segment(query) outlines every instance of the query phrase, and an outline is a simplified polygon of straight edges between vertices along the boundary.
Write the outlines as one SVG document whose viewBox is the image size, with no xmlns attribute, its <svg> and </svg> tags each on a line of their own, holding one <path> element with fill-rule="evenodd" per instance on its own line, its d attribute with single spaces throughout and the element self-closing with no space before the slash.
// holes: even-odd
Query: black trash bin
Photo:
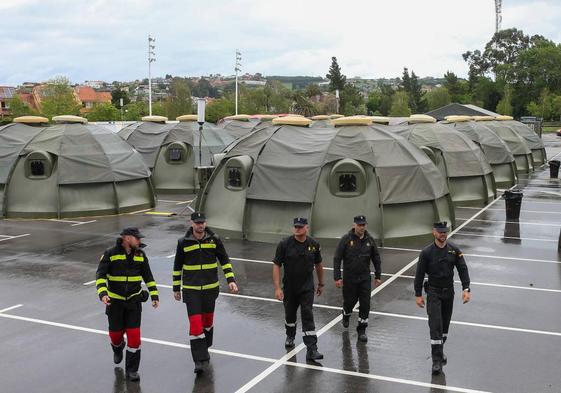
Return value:
<svg viewBox="0 0 561 393">
<path fill-rule="evenodd" d="M 553 160 L 549 161 L 550 174 L 550 178 L 557 178 L 558 176 L 561 162 L 558 160 Z"/>
<path fill-rule="evenodd" d="M 503 197 L 505 199 L 506 211 L 506 216 L 507 220 L 518 220 L 520 216 L 520 212 L 523 195 L 522 191 L 508 191 L 508 190 L 504 192 Z"/>
</svg>

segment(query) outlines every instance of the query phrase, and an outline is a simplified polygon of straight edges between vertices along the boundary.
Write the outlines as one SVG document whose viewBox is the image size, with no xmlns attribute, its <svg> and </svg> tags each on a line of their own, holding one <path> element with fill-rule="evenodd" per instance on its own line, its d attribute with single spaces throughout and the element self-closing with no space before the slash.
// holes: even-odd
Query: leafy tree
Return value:
<svg viewBox="0 0 561 393">
<path fill-rule="evenodd" d="M 294 93 L 294 101 L 292 109 L 293 112 L 308 117 L 313 116 L 317 114 L 317 110 L 313 103 L 301 92 Z"/>
<path fill-rule="evenodd" d="M 373 91 L 368 95 L 368 99 L 366 104 L 367 112 L 371 115 L 375 113 L 381 113 L 380 111 L 380 107 L 382 99 L 382 95 L 380 91 Z"/>
<path fill-rule="evenodd" d="M 308 97 L 312 97 L 319 96 L 322 94 L 319 85 L 315 83 L 311 83 L 306 87 L 305 94 Z"/>
<path fill-rule="evenodd" d="M 340 95 L 340 112 L 347 116 L 362 114 L 366 114 L 366 108 L 365 101 L 359 90 L 354 86 L 348 83 L 347 83 L 344 88 Z"/>
<path fill-rule="evenodd" d="M 380 84 L 380 92 L 381 96 L 379 110 L 380 113 L 385 116 L 388 116 L 390 112 L 395 92 L 390 85 Z"/>
<path fill-rule="evenodd" d="M 426 111 L 426 102 L 424 98 L 424 92 L 422 92 L 421 86 L 419 80 L 414 71 L 412 71 L 410 81 L 410 89 L 409 93 L 410 99 L 410 107 L 413 112 L 418 113 L 422 113 Z"/>
<path fill-rule="evenodd" d="M 208 105 L 207 104 L 205 113 L 207 121 L 216 123 L 221 119 L 227 116 L 233 115 L 235 111 L 235 105 L 234 100 L 230 97 L 225 97 L 211 101 Z"/>
<path fill-rule="evenodd" d="M 214 98 L 218 96 L 218 90 L 211 85 L 208 79 L 201 77 L 196 84 L 192 87 L 192 94 L 197 97 L 209 97 Z"/>
<path fill-rule="evenodd" d="M 140 121 L 142 117 L 148 115 L 148 109 L 147 104 L 143 101 L 135 101 L 137 102 L 132 102 L 124 106 L 124 120 L 131 121 Z"/>
<path fill-rule="evenodd" d="M 512 115 L 513 113 L 512 98 L 512 88 L 508 85 L 506 85 L 504 90 L 504 94 L 500 101 L 498 103 L 496 108 L 496 112 L 503 115 Z"/>
<path fill-rule="evenodd" d="M 394 94 L 392 99 L 392 103 L 389 115 L 399 117 L 407 117 L 411 115 L 411 111 L 409 107 L 409 99 L 408 94 L 404 91 L 399 91 Z"/>
<path fill-rule="evenodd" d="M 439 87 L 441 88 L 436 88 L 430 91 L 425 94 L 425 98 L 427 102 L 428 108 L 431 111 L 449 104 L 452 102 L 451 97 L 447 88 L 445 87 Z"/>
<path fill-rule="evenodd" d="M 332 57 L 332 62 L 327 75 L 326 74 L 326 78 L 330 81 L 329 86 L 329 90 L 332 91 L 338 90 L 341 91 L 343 90 L 346 84 L 346 75 L 342 74 L 340 66 L 338 64 L 336 57 Z"/>
<path fill-rule="evenodd" d="M 130 103 L 131 101 L 127 90 L 123 89 L 119 83 L 115 84 L 114 82 L 114 88 L 111 93 L 112 98 L 111 101 L 112 103 L 116 108 L 121 109 L 120 99 L 121 100 L 122 98 L 123 102 L 123 106 L 124 106 Z"/>
<path fill-rule="evenodd" d="M 114 121 L 120 119 L 120 111 L 113 104 L 109 103 L 99 103 L 95 104 L 91 111 L 86 116 L 88 120 L 93 122 L 98 121 Z"/>
<path fill-rule="evenodd" d="M 65 77 L 56 77 L 46 83 L 42 90 L 41 111 L 46 117 L 51 118 L 58 115 L 79 115 L 81 107 L 79 103 L 78 98 L 70 84 L 69 80 Z"/>
<path fill-rule="evenodd" d="M 34 111 L 25 103 L 24 103 L 18 95 L 15 95 L 9 102 L 11 116 L 14 118 L 21 116 L 24 116 L 34 114 Z"/>
<path fill-rule="evenodd" d="M 173 78 L 170 85 L 169 95 L 163 103 L 163 111 L 168 119 L 174 119 L 179 116 L 193 113 L 193 105 L 190 88 L 186 79 L 182 78 Z"/>
</svg>

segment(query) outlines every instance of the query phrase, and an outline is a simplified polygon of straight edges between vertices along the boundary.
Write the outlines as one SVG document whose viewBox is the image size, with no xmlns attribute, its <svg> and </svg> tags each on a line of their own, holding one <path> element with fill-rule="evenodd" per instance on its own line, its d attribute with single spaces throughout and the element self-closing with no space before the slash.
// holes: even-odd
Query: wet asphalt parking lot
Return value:
<svg viewBox="0 0 561 393">
<path fill-rule="evenodd" d="M 284 348 L 283 304 L 274 300 L 270 266 L 276 245 L 225 239 L 240 289 L 239 295 L 228 294 L 223 279 L 216 310 L 215 337 L 210 370 L 196 378 L 188 345 L 188 323 L 184 304 L 174 301 L 170 287 L 173 258 L 177 239 L 184 233 L 193 195 L 160 195 L 156 211 L 179 213 L 171 217 L 148 215 L 144 211 L 119 216 L 63 220 L 0 220 L 0 346 L 0 391 L 5 392 L 329 392 L 502 392 L 506 393 L 561 392 L 561 253 L 557 250 L 561 226 L 561 179 L 550 179 L 547 166 L 528 176 L 522 176 L 517 188 L 525 192 L 519 222 L 506 222 L 504 200 L 499 199 L 483 208 L 459 207 L 456 211 L 457 225 L 450 239 L 465 253 L 472 282 L 473 300 L 464 306 L 457 295 L 446 353 L 449 359 L 443 375 L 432 376 L 426 310 L 415 307 L 413 286 L 416 258 L 423 244 L 409 243 L 381 249 L 383 284 L 373 290 L 368 344 L 356 344 L 356 313 L 347 331 L 340 324 L 341 291 L 334 287 L 331 274 L 333 247 L 322 248 L 327 280 L 324 294 L 317 298 L 314 310 L 320 350 L 326 357 L 321 363 L 307 363 L 300 336 L 295 350 L 288 353 Z M 161 304 L 157 311 L 145 304 L 142 325 L 143 347 L 139 383 L 125 381 L 123 369 L 113 366 L 104 308 L 97 298 L 94 282 L 98 259 L 124 226 L 139 226 L 146 235 L 147 252 L 160 292 Z M 551 135 L 544 137 L 549 158 L 561 158 L 561 139 Z"/>
</svg>

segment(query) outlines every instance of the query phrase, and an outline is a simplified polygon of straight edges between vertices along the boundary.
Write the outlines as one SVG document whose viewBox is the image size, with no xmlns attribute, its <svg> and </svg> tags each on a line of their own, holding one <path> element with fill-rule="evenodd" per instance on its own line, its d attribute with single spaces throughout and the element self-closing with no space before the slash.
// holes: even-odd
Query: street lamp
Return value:
<svg viewBox="0 0 561 393">
<path fill-rule="evenodd" d="M 236 50 L 235 73 L 235 114 L 238 115 L 238 74 L 241 70 L 241 59 L 242 61 L 241 53 L 237 48 Z"/>
<path fill-rule="evenodd" d="M 204 98 L 198 98 L 197 101 L 197 110 L 199 129 L 199 166 L 202 166 L 202 138 L 203 126 L 205 122 L 205 108 L 206 102 Z"/>
<path fill-rule="evenodd" d="M 151 63 L 156 61 L 155 57 L 155 53 L 154 51 L 155 47 L 154 42 L 155 44 L 155 38 L 154 38 L 149 35 L 148 38 L 148 71 L 149 93 L 149 115 L 152 116 L 152 99 L 151 76 Z"/>
</svg>

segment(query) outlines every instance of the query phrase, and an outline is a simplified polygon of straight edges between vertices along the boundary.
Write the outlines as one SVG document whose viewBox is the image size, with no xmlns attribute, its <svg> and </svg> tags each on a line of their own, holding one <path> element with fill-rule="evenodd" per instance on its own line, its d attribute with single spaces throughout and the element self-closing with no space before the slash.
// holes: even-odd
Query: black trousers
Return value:
<svg viewBox="0 0 561 393">
<path fill-rule="evenodd" d="M 431 345 L 431 351 L 433 360 L 442 360 L 443 354 L 443 345 L 447 338 L 448 333 L 453 310 L 454 291 L 453 287 L 447 288 L 437 288 L 428 286 L 427 291 L 427 306 L 428 322 L 430 331 Z"/>
<path fill-rule="evenodd" d="M 126 329 L 139 328 L 141 324 L 141 319 L 142 305 L 140 301 L 126 301 L 112 300 L 111 305 L 106 306 L 106 314 L 108 318 L 109 331 L 122 331 Z"/>
<path fill-rule="evenodd" d="M 359 316 L 357 330 L 365 330 L 368 324 L 368 318 L 370 310 L 371 292 L 371 281 L 369 276 L 368 278 L 359 280 L 354 280 L 351 278 L 343 278 L 343 312 L 344 316 L 350 316 L 357 302 L 359 302 Z"/>
<path fill-rule="evenodd" d="M 309 348 L 317 348 L 317 336 L 315 330 L 315 326 L 313 314 L 314 289 L 299 292 L 293 291 L 284 291 L 284 298 L 285 320 L 286 336 L 294 338 L 296 334 L 297 318 L 297 311 L 300 306 L 302 324 L 303 338 L 304 344 Z"/>
<path fill-rule="evenodd" d="M 214 288 L 209 290 L 190 290 L 192 289 L 183 290 L 183 300 L 186 304 L 189 321 L 189 329 L 191 352 L 194 361 L 206 361 L 210 359 L 208 348 L 212 346 L 213 342 L 213 326 L 215 305 L 219 292 L 219 288 Z"/>
</svg>

